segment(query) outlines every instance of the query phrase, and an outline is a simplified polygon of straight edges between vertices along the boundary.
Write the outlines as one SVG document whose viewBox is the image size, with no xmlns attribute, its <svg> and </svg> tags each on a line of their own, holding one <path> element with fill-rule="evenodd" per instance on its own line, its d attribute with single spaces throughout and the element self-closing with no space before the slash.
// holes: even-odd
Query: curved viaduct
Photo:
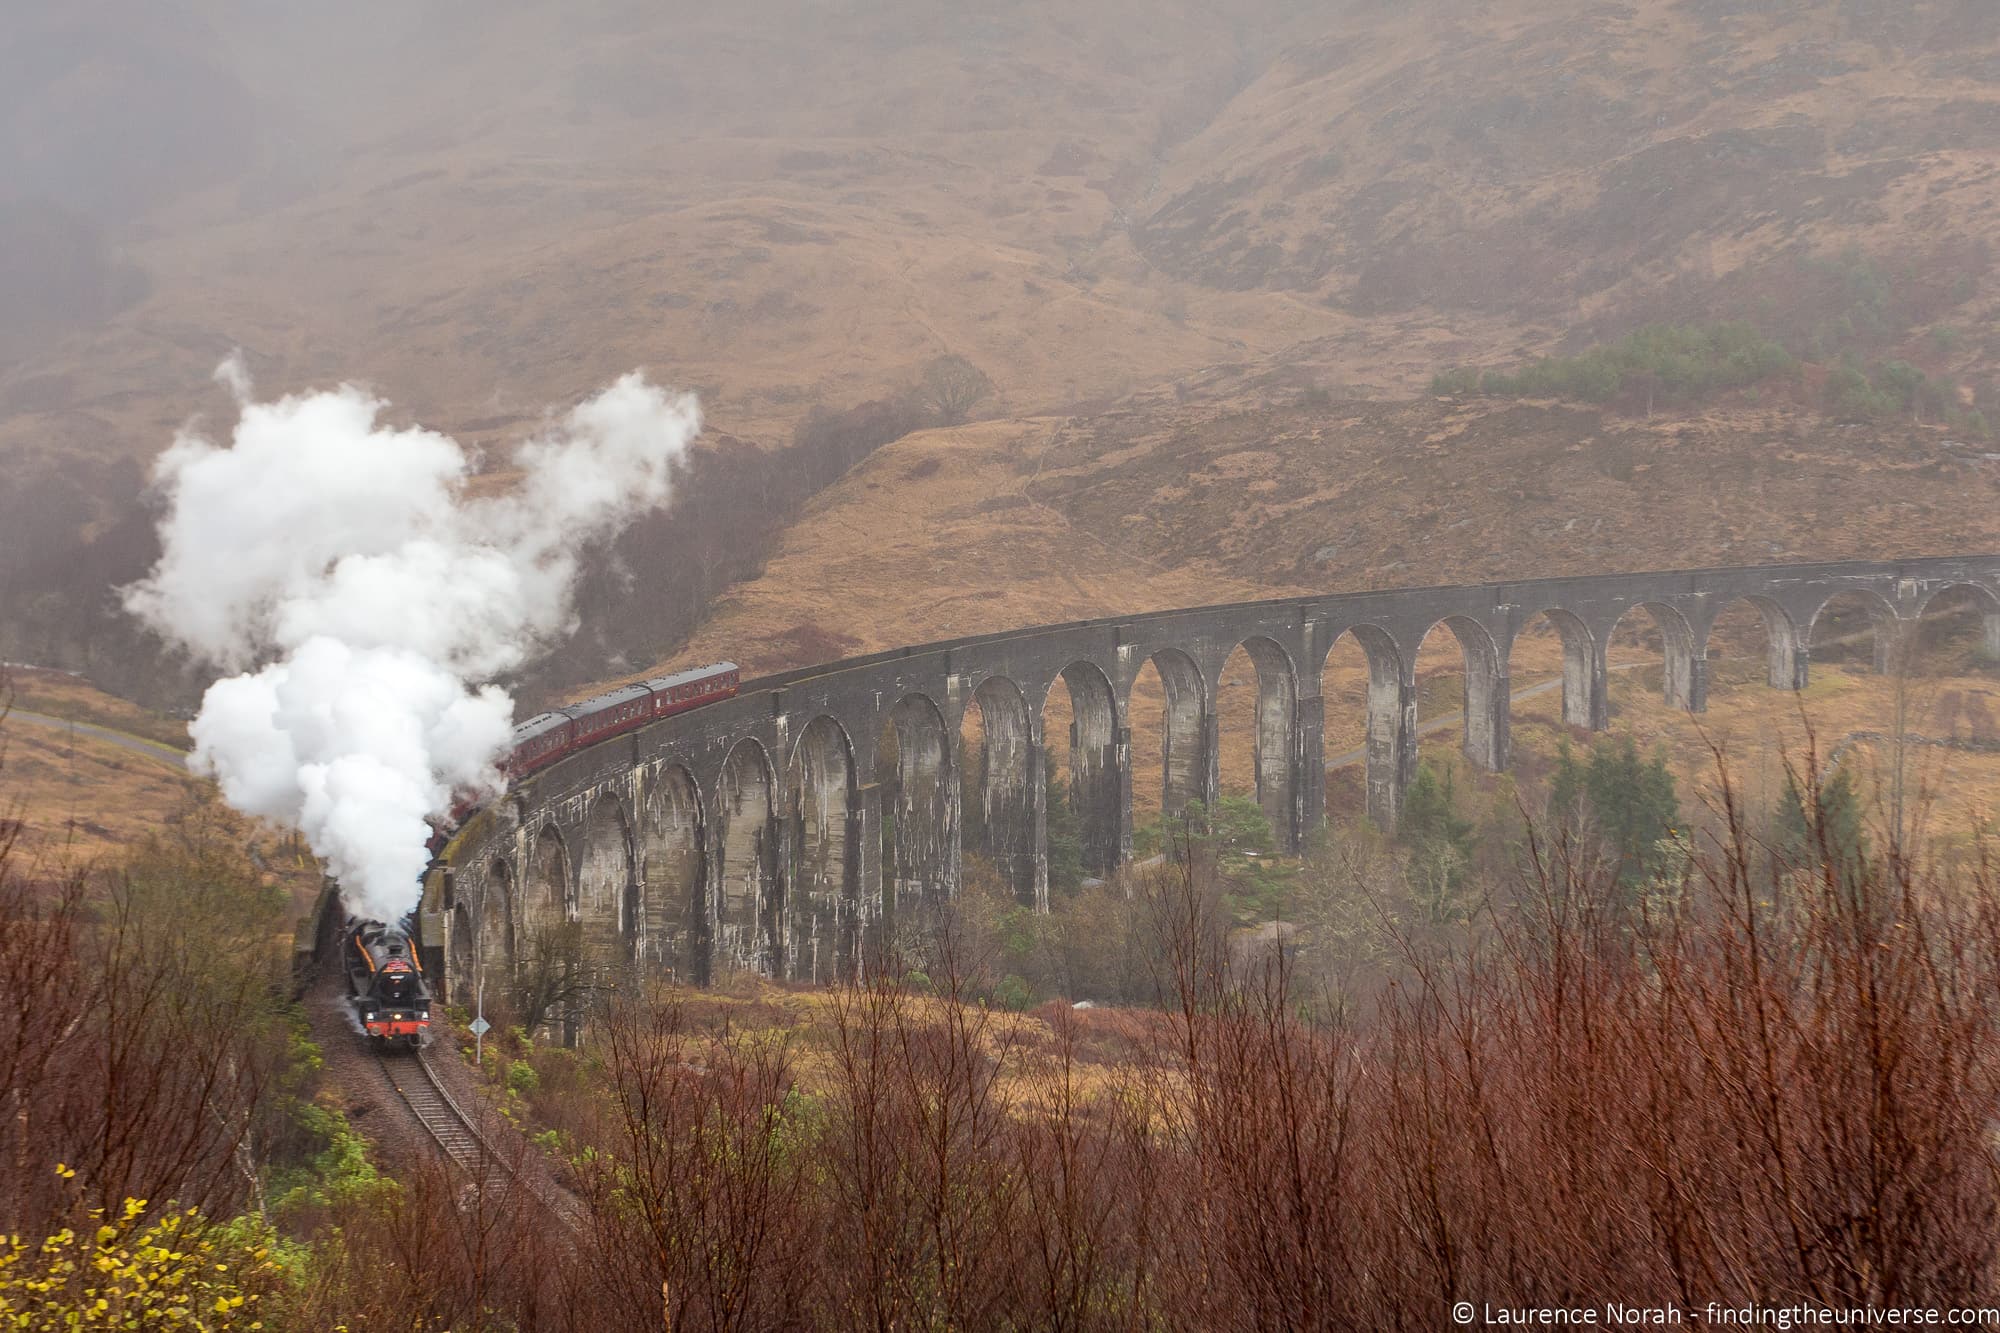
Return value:
<svg viewBox="0 0 2000 1333">
<path fill-rule="evenodd" d="M 1525 627 L 1545 616 L 1563 643 L 1562 713 L 1568 723 L 1598 729 L 1608 725 L 1606 642 L 1622 617 L 1639 608 L 1661 632 L 1667 701 L 1697 712 L 1706 706 L 1709 633 L 1725 607 L 1747 600 L 1763 619 L 1772 687 L 1802 689 L 1822 608 L 1843 594 L 1868 608 L 1883 668 L 1927 607 L 1947 592 L 1978 604 L 1989 649 L 2000 654 L 2000 555 L 1609 575 L 1291 598 L 1099 619 L 918 646 L 755 679 L 735 697 L 600 744 L 522 782 L 461 829 L 434 869 L 425 902 L 447 919 L 446 971 L 455 995 L 512 972 L 541 928 L 576 921 L 592 963 L 706 984 L 714 971 L 740 967 L 787 979 L 822 981 L 850 973 L 867 948 L 956 891 L 962 847 L 988 856 L 1023 901 L 1047 907 L 1044 702 L 1059 680 L 1072 701 L 1070 802 L 1080 821 L 1086 872 L 1104 875 L 1129 857 L 1133 824 L 1129 694 L 1145 666 L 1155 666 L 1166 694 L 1160 795 L 1167 811 L 1218 795 L 1216 694 L 1226 660 L 1241 646 L 1256 667 L 1256 789 L 1282 844 L 1295 850 L 1321 820 L 1324 803 L 1321 668 L 1338 642 L 1351 637 L 1367 660 L 1366 785 L 1369 813 L 1391 822 L 1417 763 L 1417 648 L 1441 624 L 1455 639 L 1464 661 L 1464 748 L 1472 762 L 1497 771 L 1509 763 L 1510 649 Z M 976 704 L 984 744 L 968 748 L 960 724 Z"/>
</svg>

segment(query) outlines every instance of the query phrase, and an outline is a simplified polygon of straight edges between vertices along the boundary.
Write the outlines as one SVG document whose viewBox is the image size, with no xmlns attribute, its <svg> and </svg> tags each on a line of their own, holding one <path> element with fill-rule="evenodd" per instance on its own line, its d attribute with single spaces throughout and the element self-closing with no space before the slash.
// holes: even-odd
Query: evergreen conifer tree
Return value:
<svg viewBox="0 0 2000 1333">
<path fill-rule="evenodd" d="M 1816 864 L 1822 856 L 1842 868 L 1842 874 L 1853 874 L 1868 856 L 1868 846 L 1861 803 L 1848 770 L 1841 767 L 1813 793 L 1813 810 L 1807 811 L 1807 797 L 1790 776 L 1777 813 L 1776 851 L 1792 865 Z"/>
<path fill-rule="evenodd" d="M 1655 753 L 1650 760 L 1642 758 L 1630 733 L 1614 738 L 1605 738 L 1595 745 L 1584 776 L 1584 792 L 1602 838 L 1614 858 L 1619 880 L 1629 886 L 1641 884 L 1659 868 L 1660 844 L 1670 837 L 1681 819 L 1674 782 L 1663 754 Z"/>
<path fill-rule="evenodd" d="M 1586 759 L 1579 759 L 1565 737 L 1559 746 L 1555 771 L 1551 779 L 1551 817 L 1570 828 L 1579 814 L 1587 815 L 1615 865 L 1618 880 L 1629 887 L 1640 885 L 1661 867 L 1663 850 L 1681 820 L 1675 784 L 1662 753 L 1644 759 L 1629 733 L 1618 737 L 1600 737 Z"/>
</svg>

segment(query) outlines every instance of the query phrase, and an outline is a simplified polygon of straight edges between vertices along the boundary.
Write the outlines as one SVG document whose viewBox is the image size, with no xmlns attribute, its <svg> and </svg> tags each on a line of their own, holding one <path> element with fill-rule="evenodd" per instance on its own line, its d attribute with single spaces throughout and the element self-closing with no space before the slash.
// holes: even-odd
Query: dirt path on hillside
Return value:
<svg viewBox="0 0 2000 1333">
<path fill-rule="evenodd" d="M 184 774 L 187 770 L 187 753 L 168 745 L 91 723 L 76 721 L 13 708 L 4 715 L 7 722 L 17 721 L 39 727 L 58 730 L 72 730 L 76 733 L 108 742 L 128 751 L 167 763 Z"/>
</svg>

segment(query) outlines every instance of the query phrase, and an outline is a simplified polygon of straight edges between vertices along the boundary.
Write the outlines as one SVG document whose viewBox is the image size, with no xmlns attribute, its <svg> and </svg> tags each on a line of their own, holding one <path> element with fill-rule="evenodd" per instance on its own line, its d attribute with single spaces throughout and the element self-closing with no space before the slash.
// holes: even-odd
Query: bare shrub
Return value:
<svg viewBox="0 0 2000 1333">
<path fill-rule="evenodd" d="M 197 808 L 113 875 L 70 870 L 46 879 L 14 861 L 12 846 L 0 847 L 0 1061 L 7 1075 L 10 1151 L 0 1163 L 0 1224 L 34 1230 L 87 1203 L 116 1215 L 128 1197 L 223 1213 L 256 1201 L 271 1140 L 282 1133 L 281 1109 L 271 1095 L 288 1047 L 286 979 L 270 940 L 282 922 L 283 901 L 220 834 L 212 808 Z M 73 1187 L 50 1173 L 58 1161 L 78 1172 Z"/>
<path fill-rule="evenodd" d="M 914 399 L 927 414 L 940 425 L 962 424 L 975 406 L 992 393 L 992 385 L 986 374 L 963 356 L 947 355 L 936 358 L 928 364 L 913 394 Z"/>
<path fill-rule="evenodd" d="M 793 1326 L 801 1321 L 812 1270 L 800 1248 L 810 1238 L 805 1133 L 784 1045 L 730 1038 L 707 1042 L 690 1033 L 681 1007 L 670 999 L 663 1003 L 622 1000 L 605 1009 L 599 1027 L 611 1102 L 584 1175 L 599 1302 L 609 1327 L 680 1328 L 746 1329 Z"/>
<path fill-rule="evenodd" d="M 886 963 L 823 999 L 623 990 L 597 1011 L 578 1050 L 545 1052 L 543 1092 L 525 1102 L 579 1187 L 582 1238 L 573 1245 L 537 1206 L 436 1169 L 336 1192 L 309 1218 L 287 1310 L 297 1326 L 608 1329 L 1002 1327 L 1069 1329 L 1435 1328 L 1457 1300 L 1525 1305 L 1590 1303 L 1892 1305 L 1992 1302 L 2000 1188 L 1990 1146 L 2000 1029 L 2000 899 L 1985 861 L 1925 862 L 1896 841 L 1853 838 L 1807 765 L 1795 776 L 1802 819 L 1766 839 L 1724 776 L 1710 831 L 1635 886 L 1574 827 L 1528 833 L 1521 875 L 1490 901 L 1483 930 L 1446 941 L 1384 927 L 1400 958 L 1369 950 L 1378 990 L 1364 1010 L 1328 1006 L 1304 982 L 1289 951 L 1232 956 L 1222 868 L 1192 843 L 1135 883 L 1160 1009 L 999 1013 L 971 990 L 1006 922 L 943 915 L 918 984 Z M 279 1024 L 257 950 L 259 888 L 196 818 L 111 884 L 0 878 L 0 1067 L 14 1096 L 0 1143 L 0 1208 L 24 1231 L 148 1189 L 219 1217 L 252 1208 L 274 1121 Z"/>
<path fill-rule="evenodd" d="M 948 931 L 939 942 L 931 976 L 936 999 L 914 996 L 891 971 L 836 993 L 829 1035 L 833 1065 L 828 1097 L 825 1150 L 828 1207 L 844 1223 L 827 1236 L 828 1309 L 835 1325 L 889 1328 L 933 1318 L 950 1327 L 992 1327 L 1011 1303 L 1020 1185 L 1004 1154 L 1009 1118 L 998 1085 L 1011 1038 L 995 1030 L 990 1013 L 966 997 L 957 945 Z"/>
<path fill-rule="evenodd" d="M 581 1329 L 600 1326 L 577 1318 L 594 1299 L 581 1288 L 565 1236 L 509 1187 L 478 1190 L 455 1168 L 438 1161 L 409 1170 L 400 1180 L 340 1199 L 315 1234 L 311 1260 L 292 1293 L 288 1327 L 435 1330 Z"/>
<path fill-rule="evenodd" d="M 812 1094 L 793 1083 L 787 1042 L 689 1035 L 675 1007 L 629 1007 L 601 1048 L 616 1109 L 592 1199 L 603 1252 L 626 1264 L 586 1295 L 603 1326 L 647 1326 L 665 1285 L 676 1326 L 1173 1328 L 1434 1327 L 1455 1300 L 1540 1304 L 1619 1298 L 1700 1310 L 1706 1303 L 1923 1304 L 1991 1297 L 1997 1186 L 1990 1151 L 2000 914 L 1985 867 L 1930 873 L 1896 850 L 1874 857 L 1811 820 L 1817 847 L 1765 846 L 1724 778 L 1713 836 L 1638 893 L 1574 831 L 1528 840 L 1525 869 L 1483 934 L 1458 947 L 1414 942 L 1360 1018 L 1313 1001 L 1286 952 L 1232 960 L 1215 865 L 1196 853 L 1172 857 L 1144 888 L 1164 1013 L 1120 1016 L 1115 1044 L 1089 1033 L 1098 1017 L 1055 1004 L 1017 1021 L 970 1002 L 949 920 L 920 995 L 888 968 L 836 993 L 814 1045 Z"/>
<path fill-rule="evenodd" d="M 530 1032 L 548 1025 L 571 1028 L 598 990 L 586 962 L 582 926 L 576 921 L 557 921 L 527 934 L 517 966 L 502 998 L 502 1009 Z"/>
</svg>

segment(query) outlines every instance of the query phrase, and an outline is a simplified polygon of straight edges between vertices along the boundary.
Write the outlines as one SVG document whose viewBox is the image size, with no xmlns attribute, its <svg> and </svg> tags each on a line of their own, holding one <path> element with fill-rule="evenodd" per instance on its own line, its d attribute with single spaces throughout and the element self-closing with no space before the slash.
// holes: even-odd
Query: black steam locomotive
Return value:
<svg viewBox="0 0 2000 1333">
<path fill-rule="evenodd" d="M 343 955 L 350 997 L 358 1023 L 372 1046 L 380 1050 L 399 1044 L 413 1050 L 420 1046 L 430 1024 L 432 1002 L 417 950 L 405 926 L 350 918 L 344 929 Z"/>
</svg>

